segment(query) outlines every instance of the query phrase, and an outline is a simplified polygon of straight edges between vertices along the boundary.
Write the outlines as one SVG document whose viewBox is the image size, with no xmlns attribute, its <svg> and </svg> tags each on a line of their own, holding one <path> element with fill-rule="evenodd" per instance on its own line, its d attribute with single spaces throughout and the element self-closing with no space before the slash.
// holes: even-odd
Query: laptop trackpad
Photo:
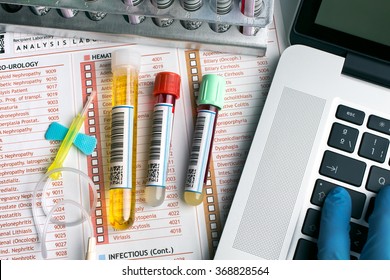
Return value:
<svg viewBox="0 0 390 280">
<path fill-rule="evenodd" d="M 256 173 L 254 182 L 233 244 L 234 248 L 265 259 L 278 259 L 282 248 L 304 174 L 325 104 L 325 100 L 290 88 L 284 88 L 266 144 Z"/>
</svg>

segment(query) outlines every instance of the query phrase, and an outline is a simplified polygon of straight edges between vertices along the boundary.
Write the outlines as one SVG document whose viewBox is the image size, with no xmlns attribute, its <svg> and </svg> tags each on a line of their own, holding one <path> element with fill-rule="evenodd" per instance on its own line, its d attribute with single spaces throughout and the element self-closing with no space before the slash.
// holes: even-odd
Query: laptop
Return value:
<svg viewBox="0 0 390 280">
<path fill-rule="evenodd" d="M 368 228 L 367 219 L 372 209 L 376 194 L 381 187 L 390 183 L 390 145 L 390 0 L 301 0 L 290 34 L 291 46 L 286 49 L 280 59 L 236 192 L 214 259 L 316 259 L 321 208 L 327 193 L 335 186 L 343 186 L 350 194 L 352 199 L 351 238 L 351 258 L 358 258 L 367 238 Z"/>
</svg>

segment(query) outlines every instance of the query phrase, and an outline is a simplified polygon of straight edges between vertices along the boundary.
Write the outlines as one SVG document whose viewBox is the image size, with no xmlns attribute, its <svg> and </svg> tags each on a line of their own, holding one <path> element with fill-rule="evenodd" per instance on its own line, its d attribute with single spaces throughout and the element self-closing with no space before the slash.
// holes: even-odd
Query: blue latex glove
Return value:
<svg viewBox="0 0 390 280">
<path fill-rule="evenodd" d="M 336 187 L 329 192 L 325 200 L 322 211 L 319 237 L 318 242 L 318 258 L 325 260 L 350 260 L 350 240 L 349 235 L 351 211 L 351 199 L 347 191 L 341 187 Z M 372 260 L 383 259 L 390 260 L 390 186 L 386 186 L 381 188 L 376 198 L 373 212 L 369 219 L 369 229 L 367 241 L 360 256 L 360 259 L 368 259 Z"/>
</svg>

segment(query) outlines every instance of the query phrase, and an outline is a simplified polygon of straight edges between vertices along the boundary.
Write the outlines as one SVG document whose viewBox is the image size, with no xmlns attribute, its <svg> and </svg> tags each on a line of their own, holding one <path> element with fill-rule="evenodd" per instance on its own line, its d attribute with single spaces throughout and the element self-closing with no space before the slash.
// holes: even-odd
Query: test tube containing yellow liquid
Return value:
<svg viewBox="0 0 390 280">
<path fill-rule="evenodd" d="M 109 209 L 109 220 L 114 229 L 119 230 L 123 230 L 128 228 L 133 224 L 135 216 L 136 173 L 137 122 L 138 82 L 138 77 L 141 58 L 140 54 L 131 49 L 119 49 L 112 53 L 111 65 L 113 76 L 112 99 L 111 145 L 110 170 Z"/>
</svg>

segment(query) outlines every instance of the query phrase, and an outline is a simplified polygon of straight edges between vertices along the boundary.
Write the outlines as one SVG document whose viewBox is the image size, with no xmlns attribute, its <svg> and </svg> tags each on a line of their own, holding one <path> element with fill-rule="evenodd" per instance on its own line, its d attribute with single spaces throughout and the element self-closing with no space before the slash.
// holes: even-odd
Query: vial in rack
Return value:
<svg viewBox="0 0 390 280">
<path fill-rule="evenodd" d="M 203 1 L 201 0 L 181 0 L 180 2 L 182 6 L 186 11 L 193 12 L 201 8 L 203 4 Z M 189 30 L 193 30 L 197 29 L 202 25 L 202 21 L 194 20 L 182 20 L 180 21 L 182 25 L 182 26 Z"/>
<path fill-rule="evenodd" d="M 160 17 L 154 17 L 153 20 L 153 22 L 157 25 L 161 27 L 165 27 L 169 26 L 173 23 L 174 19 L 170 18 Z M 166 9 L 170 7 L 173 2 L 173 0 L 151 0 L 153 5 L 157 8 L 160 9 Z"/>
<path fill-rule="evenodd" d="M 144 21 L 146 17 L 142 15 L 138 15 L 130 14 L 129 16 L 128 14 L 128 19 L 131 24 L 138 24 Z M 143 1 L 141 0 L 123 0 L 123 3 L 127 5 L 132 7 L 136 7 L 138 5 Z"/>
<path fill-rule="evenodd" d="M 227 14 L 231 11 L 233 2 L 233 0 L 210 0 L 211 9 L 218 15 L 222 15 Z M 211 29 L 218 33 L 222 33 L 227 31 L 230 27 L 230 25 L 229 24 L 217 23 L 211 23 L 209 24 L 211 28 Z"/>
</svg>

